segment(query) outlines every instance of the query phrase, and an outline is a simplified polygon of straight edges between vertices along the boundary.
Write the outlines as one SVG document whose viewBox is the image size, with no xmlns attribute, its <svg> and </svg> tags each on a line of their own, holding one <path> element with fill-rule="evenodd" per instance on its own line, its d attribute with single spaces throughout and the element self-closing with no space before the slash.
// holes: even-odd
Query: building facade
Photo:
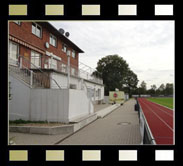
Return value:
<svg viewBox="0 0 183 166">
<path fill-rule="evenodd" d="M 9 73 L 9 80 L 11 84 L 11 90 L 12 96 L 9 105 L 9 120 L 24 119 L 22 120 L 45 121 L 70 122 L 74 120 L 94 113 L 94 108 L 93 104 L 100 103 L 104 100 L 104 88 L 103 81 L 92 74 L 94 70 L 79 61 L 79 54 L 84 52 L 68 38 L 68 33 L 63 34 L 63 29 L 58 30 L 49 23 L 47 22 L 11 21 L 9 24 L 9 46 L 8 51 Z"/>
<path fill-rule="evenodd" d="M 62 34 L 50 24 L 47 22 L 28 22 L 12 21 L 14 22 L 9 22 L 9 50 L 10 58 L 16 61 L 20 60 L 19 59 L 19 55 L 23 56 L 30 60 L 34 65 L 43 69 L 51 68 L 56 69 L 61 69 L 62 66 L 66 66 L 67 64 L 67 54 L 66 56 L 67 51 L 70 51 L 71 55 L 70 61 L 72 68 L 76 69 L 77 71 L 78 65 L 78 55 L 79 53 L 83 53 L 83 51 L 72 42 L 65 36 Z M 32 67 L 33 68 L 35 66 L 30 66 L 30 68 Z"/>
<path fill-rule="evenodd" d="M 11 21 L 9 24 L 9 63 L 22 65 L 20 66 L 26 68 L 33 70 L 35 72 L 40 72 L 39 68 L 48 75 L 51 79 L 47 80 L 46 88 L 57 88 L 58 86 L 62 88 L 68 88 L 68 71 L 70 74 L 70 87 L 77 89 L 82 89 L 82 83 L 81 79 L 83 79 L 92 98 L 93 101 L 100 101 L 104 99 L 103 91 L 104 91 L 103 81 L 95 76 L 92 76 L 92 72 L 87 72 L 91 70 L 88 66 L 83 64 L 79 62 L 79 53 L 84 53 L 81 49 L 64 35 L 63 32 L 58 30 L 49 23 L 47 22 L 30 22 Z M 68 65 L 68 54 L 69 56 L 69 68 Z"/>
</svg>

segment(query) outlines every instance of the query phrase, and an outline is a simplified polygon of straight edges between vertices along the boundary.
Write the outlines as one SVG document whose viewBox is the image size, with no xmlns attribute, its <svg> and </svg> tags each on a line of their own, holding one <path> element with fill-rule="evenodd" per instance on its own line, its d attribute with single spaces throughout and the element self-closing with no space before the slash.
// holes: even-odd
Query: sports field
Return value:
<svg viewBox="0 0 183 166">
<path fill-rule="evenodd" d="M 167 98 L 169 97 L 165 98 L 147 98 L 147 100 L 151 101 L 156 103 L 167 107 L 171 109 L 173 109 L 173 98 Z"/>
<path fill-rule="evenodd" d="M 144 114 L 150 129 L 155 140 L 156 144 L 168 144 L 172 145 L 174 142 L 174 124 L 173 126 L 174 119 L 174 115 L 173 110 L 160 105 L 153 102 L 147 100 L 147 98 L 138 98 L 138 100 Z"/>
</svg>

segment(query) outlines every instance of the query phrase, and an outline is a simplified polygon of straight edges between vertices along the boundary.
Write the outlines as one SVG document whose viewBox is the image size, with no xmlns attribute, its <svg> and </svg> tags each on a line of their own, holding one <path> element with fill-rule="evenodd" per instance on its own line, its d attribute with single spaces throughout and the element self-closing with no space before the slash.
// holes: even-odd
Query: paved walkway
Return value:
<svg viewBox="0 0 183 166">
<path fill-rule="evenodd" d="M 59 143 L 61 145 L 114 145 L 135 144 L 140 144 L 141 140 L 139 124 L 138 113 L 134 111 L 134 107 L 135 101 L 134 99 L 130 99 L 132 100 L 127 101 L 124 105 L 120 107 L 107 116 L 102 119 L 99 119 L 82 129 L 75 133 L 71 136 Z"/>
<path fill-rule="evenodd" d="M 9 138 L 11 138 L 16 144 L 17 145 L 52 145 L 59 141 L 58 140 L 62 139 L 66 137 L 71 134 L 67 134 L 51 135 L 35 134 L 22 133 L 14 132 L 10 132 L 9 134 Z"/>
</svg>

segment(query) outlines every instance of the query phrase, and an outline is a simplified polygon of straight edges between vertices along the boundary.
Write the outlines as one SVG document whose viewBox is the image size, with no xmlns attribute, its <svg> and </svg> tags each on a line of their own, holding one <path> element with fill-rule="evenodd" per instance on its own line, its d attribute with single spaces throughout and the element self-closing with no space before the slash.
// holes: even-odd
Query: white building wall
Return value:
<svg viewBox="0 0 183 166">
<path fill-rule="evenodd" d="M 85 82 L 88 88 L 95 90 L 94 91 L 94 96 L 92 98 L 93 102 L 94 101 L 104 100 L 104 86 L 102 85 L 97 84 L 86 81 Z M 97 94 L 98 90 L 100 90 L 100 94 Z"/>
<path fill-rule="evenodd" d="M 87 86 L 87 88 L 92 90 L 93 92 L 94 90 L 93 98 L 92 96 L 92 101 L 99 101 L 104 100 L 104 86 L 96 83 L 85 80 L 83 80 L 85 83 L 85 85 L 82 85 L 82 80 L 81 78 L 73 77 L 71 75 L 70 79 L 70 83 L 73 84 L 77 85 L 76 86 L 76 89 L 80 90 L 83 89 L 82 86 Z M 66 75 L 59 73 L 54 72 L 52 73 L 51 74 L 51 78 L 53 78 L 61 87 L 62 88 L 67 88 L 67 75 Z M 51 83 L 51 87 L 52 89 L 57 88 L 58 88 L 58 87 L 52 79 Z M 99 95 L 97 94 L 98 90 L 100 90 L 100 94 Z"/>
<path fill-rule="evenodd" d="M 93 105 L 89 98 L 87 98 L 87 93 L 86 95 L 85 91 L 81 90 L 70 89 L 69 92 L 69 114 L 68 116 L 70 121 L 81 117 L 84 116 L 94 113 L 94 110 Z"/>
<path fill-rule="evenodd" d="M 62 88 L 67 88 L 67 75 L 66 75 L 59 73 L 54 72 L 52 73 L 51 74 L 51 78 L 53 78 L 61 87 Z M 75 84 L 77 89 L 81 89 L 81 79 L 79 79 L 74 77 L 70 77 L 70 82 L 71 84 Z M 51 83 L 51 87 L 52 89 L 57 88 L 58 88 L 58 87 L 54 81 L 52 79 Z"/>
</svg>

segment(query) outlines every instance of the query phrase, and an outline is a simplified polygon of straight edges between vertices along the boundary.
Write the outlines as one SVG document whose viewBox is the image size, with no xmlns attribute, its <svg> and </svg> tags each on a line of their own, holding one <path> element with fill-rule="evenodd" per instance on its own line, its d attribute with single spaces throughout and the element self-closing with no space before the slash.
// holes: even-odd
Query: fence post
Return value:
<svg viewBox="0 0 183 166">
<path fill-rule="evenodd" d="M 22 68 L 22 57 L 20 55 L 20 68 Z"/>
<path fill-rule="evenodd" d="M 30 74 L 30 85 L 32 88 L 33 84 L 33 71 L 31 69 Z"/>
</svg>

